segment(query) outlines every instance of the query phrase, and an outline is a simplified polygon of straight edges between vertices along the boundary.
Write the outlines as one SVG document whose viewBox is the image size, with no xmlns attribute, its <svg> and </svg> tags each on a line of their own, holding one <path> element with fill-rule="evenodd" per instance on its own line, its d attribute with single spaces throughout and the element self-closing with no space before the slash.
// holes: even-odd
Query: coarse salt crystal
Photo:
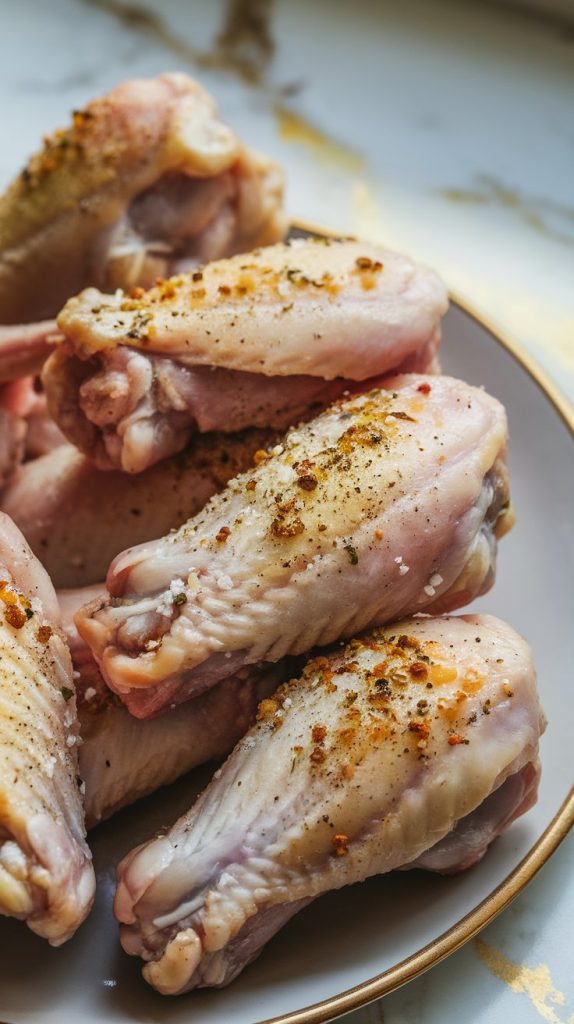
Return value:
<svg viewBox="0 0 574 1024">
<path fill-rule="evenodd" d="M 424 587 L 424 592 L 430 597 L 434 596 L 436 592 L 434 587 L 433 586 L 429 584 Z"/>
<path fill-rule="evenodd" d="M 283 700 L 283 708 L 288 709 L 292 706 L 293 702 L 291 698 L 287 697 Z"/>
<path fill-rule="evenodd" d="M 66 741 L 68 747 L 72 747 L 77 744 L 77 739 L 76 735 L 72 734 L 69 734 Z"/>
<path fill-rule="evenodd" d="M 443 578 L 440 574 L 436 573 L 431 576 L 429 581 L 430 585 L 434 587 L 440 586 L 443 582 Z"/>
<path fill-rule="evenodd" d="M 226 591 L 233 589 L 233 582 L 231 578 L 227 575 L 223 573 L 217 573 L 215 576 L 215 582 L 219 590 Z"/>
<path fill-rule="evenodd" d="M 93 687 L 88 687 L 84 693 L 84 700 L 91 701 L 96 695 L 96 689 Z"/>
<path fill-rule="evenodd" d="M 72 677 L 75 681 L 76 680 L 80 678 L 80 672 L 77 670 L 73 670 L 72 673 Z"/>
<path fill-rule="evenodd" d="M 398 556 L 394 558 L 395 563 L 400 565 L 402 562 L 403 561 L 402 556 Z"/>
<path fill-rule="evenodd" d="M 409 566 L 405 564 L 401 564 L 399 568 L 399 571 L 400 575 L 404 575 L 408 572 L 410 568 Z"/>
<path fill-rule="evenodd" d="M 272 452 L 273 454 L 278 456 L 282 454 L 284 452 L 284 448 L 282 444 L 277 444 L 277 445 L 273 447 Z"/>
</svg>

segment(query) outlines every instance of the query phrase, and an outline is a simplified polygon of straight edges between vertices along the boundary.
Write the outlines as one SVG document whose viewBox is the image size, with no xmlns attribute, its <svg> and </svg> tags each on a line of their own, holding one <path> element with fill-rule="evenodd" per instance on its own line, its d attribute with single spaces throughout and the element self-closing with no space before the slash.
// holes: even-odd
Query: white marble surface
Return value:
<svg viewBox="0 0 574 1024">
<path fill-rule="evenodd" d="M 288 205 L 292 214 L 376 239 L 408 251 L 438 268 L 450 284 L 520 339 L 574 398 L 574 33 L 557 19 L 549 22 L 489 4 L 418 0 L 372 4 L 365 0 L 305 3 L 301 0 L 276 1 L 269 22 L 269 53 L 252 43 L 227 54 L 224 67 L 213 44 L 229 4 L 196 0 L 142 0 L 136 8 L 126 0 L 0 0 L 0 188 L 16 173 L 43 133 L 67 121 L 69 111 L 122 79 L 178 68 L 196 73 L 219 100 L 224 117 L 251 143 L 275 155 L 285 166 L 289 180 Z M 357 1024 L 449 1024 L 463 1017 L 477 1024 L 533 1024 L 541 1019 L 554 1024 L 574 1023 L 574 982 L 572 974 L 574 883 L 571 870 L 574 837 L 570 837 L 530 887 L 481 937 L 424 976 L 382 1001 L 347 1018 Z M 256 84 L 248 84 L 236 69 L 239 57 L 255 68 Z"/>
</svg>

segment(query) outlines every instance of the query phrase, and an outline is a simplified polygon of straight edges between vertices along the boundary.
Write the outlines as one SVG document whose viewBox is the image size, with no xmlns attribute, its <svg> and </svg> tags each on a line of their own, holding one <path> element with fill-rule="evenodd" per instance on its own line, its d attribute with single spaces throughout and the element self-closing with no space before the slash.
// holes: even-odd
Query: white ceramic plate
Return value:
<svg viewBox="0 0 574 1024">
<path fill-rule="evenodd" d="M 141 979 L 139 962 L 122 954 L 111 910 L 115 863 L 127 850 L 181 813 L 208 776 L 196 775 L 126 811 L 91 835 L 98 877 L 98 897 L 91 917 L 67 946 L 54 951 L 17 921 L 0 922 L 0 1019 L 11 1024 L 136 1024 L 254 1024 L 274 1020 L 287 1024 L 313 1024 L 331 1019 L 388 991 L 432 965 L 471 936 L 515 896 L 554 849 L 574 817 L 574 799 L 567 800 L 571 779 L 572 716 L 571 712 L 574 551 L 574 422 L 567 408 L 536 372 L 537 384 L 514 345 L 497 338 L 494 332 L 461 306 L 454 303 L 444 323 L 443 365 L 446 372 L 485 387 L 505 403 L 510 421 L 512 490 L 518 517 L 515 529 L 501 544 L 497 586 L 475 606 L 505 618 L 530 640 L 539 669 L 540 693 L 550 723 L 542 743 L 542 781 L 538 805 L 498 840 L 477 868 L 449 880 L 418 872 L 378 878 L 320 899 L 294 919 L 230 988 L 220 991 L 203 991 L 172 999 L 159 997 Z"/>
</svg>

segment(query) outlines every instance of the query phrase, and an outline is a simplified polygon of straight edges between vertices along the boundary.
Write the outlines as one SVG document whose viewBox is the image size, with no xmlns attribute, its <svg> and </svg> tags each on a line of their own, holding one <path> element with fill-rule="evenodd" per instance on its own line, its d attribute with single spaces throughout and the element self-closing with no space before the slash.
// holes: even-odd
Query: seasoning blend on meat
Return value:
<svg viewBox="0 0 574 1024">
<path fill-rule="evenodd" d="M 120 865 L 115 905 L 125 951 L 145 959 L 144 977 L 157 991 L 173 995 L 198 986 L 222 986 L 232 981 L 288 919 L 320 894 L 399 867 L 416 866 L 449 873 L 469 866 L 482 856 L 491 840 L 535 802 L 539 772 L 538 741 L 545 724 L 538 700 L 534 671 L 527 645 L 509 626 L 489 616 L 407 620 L 348 643 L 343 649 L 309 662 L 301 678 L 286 684 L 259 706 L 259 723 L 248 733 L 192 809 L 169 832 L 132 851 Z"/>
<path fill-rule="evenodd" d="M 235 431 L 250 426 L 284 429 L 312 415 L 347 390 L 365 389 L 365 381 L 396 370 L 435 371 L 440 319 L 448 307 L 445 287 L 436 275 L 403 256 L 361 243 L 300 239 L 207 265 L 198 271 L 163 282 L 146 293 L 106 295 L 91 288 L 68 302 L 57 321 L 65 339 L 47 362 L 43 378 L 52 414 L 67 437 L 102 468 L 118 467 L 134 474 L 185 446 L 193 430 Z"/>
<path fill-rule="evenodd" d="M 506 418 L 502 406 L 484 392 L 450 378 L 409 375 L 390 380 L 389 388 L 339 402 L 314 421 L 287 434 L 281 444 L 258 456 L 259 466 L 231 481 L 201 512 L 178 531 L 117 556 L 106 579 L 110 596 L 80 610 L 75 620 L 109 684 L 137 717 L 148 717 L 211 686 L 246 664 L 278 660 L 358 633 L 367 627 L 419 611 L 443 612 L 458 607 L 489 588 L 494 576 L 496 541 L 510 525 L 506 448 Z"/>
<path fill-rule="evenodd" d="M 89 283 L 107 290 L 151 285 L 157 277 L 179 272 L 190 265 L 279 240 L 285 233 L 286 221 L 282 206 L 283 176 L 278 165 L 247 148 L 218 117 L 215 102 L 197 83 L 182 73 L 170 73 L 151 80 L 127 81 L 74 114 L 72 127 L 54 133 L 0 199 L 0 323 L 11 324 L 54 316 L 67 299 Z"/>
<path fill-rule="evenodd" d="M 94 897 L 95 881 L 90 852 L 86 844 L 77 755 L 78 729 L 70 655 L 59 625 L 59 610 L 53 587 L 21 535 L 5 514 L 0 515 L 0 913 L 25 920 L 31 929 L 57 946 L 71 937 L 88 913 Z"/>
</svg>

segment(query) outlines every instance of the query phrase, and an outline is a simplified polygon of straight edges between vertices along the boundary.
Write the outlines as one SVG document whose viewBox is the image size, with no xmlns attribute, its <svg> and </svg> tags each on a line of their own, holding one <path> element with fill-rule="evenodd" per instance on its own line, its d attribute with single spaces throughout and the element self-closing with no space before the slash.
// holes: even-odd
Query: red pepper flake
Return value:
<svg viewBox="0 0 574 1024">
<path fill-rule="evenodd" d="M 335 856 L 340 857 L 345 856 L 347 853 L 349 839 L 347 835 L 341 833 L 337 833 L 332 838 L 332 842 L 334 849 Z"/>
<path fill-rule="evenodd" d="M 422 394 L 427 395 L 432 392 L 431 386 L 428 382 L 423 382 L 417 387 L 417 391 Z"/>
<path fill-rule="evenodd" d="M 312 738 L 313 742 L 317 744 L 323 742 L 325 738 L 327 731 L 325 727 L 321 725 L 314 725 L 312 728 Z"/>
<path fill-rule="evenodd" d="M 222 526 L 218 532 L 215 539 L 219 543 L 225 543 L 231 532 L 230 528 L 226 526 Z"/>
<path fill-rule="evenodd" d="M 326 756 L 325 751 L 318 746 L 317 746 L 312 749 L 310 756 L 310 759 L 313 764 L 321 764 L 325 762 Z"/>
<path fill-rule="evenodd" d="M 52 628 L 48 625 L 43 625 L 38 628 L 37 637 L 38 641 L 43 644 L 47 644 L 52 634 Z"/>
<path fill-rule="evenodd" d="M 468 745 L 469 740 L 465 738 L 458 734 L 453 734 L 448 737 L 448 744 L 452 746 L 463 744 Z"/>
<path fill-rule="evenodd" d="M 412 678 L 418 681 L 424 681 L 427 679 L 428 669 L 424 662 L 416 661 L 410 665 L 408 671 Z"/>
<path fill-rule="evenodd" d="M 253 460 L 256 466 L 257 466 L 264 462 L 268 460 L 269 456 L 267 452 L 262 449 L 258 449 L 253 456 Z"/>
<path fill-rule="evenodd" d="M 9 605 L 5 611 L 5 619 L 11 627 L 18 629 L 21 629 L 27 621 L 27 615 L 23 610 L 15 605 Z"/>
<path fill-rule="evenodd" d="M 409 731 L 416 733 L 422 737 L 427 738 L 430 732 L 430 725 L 425 721 L 411 720 L 408 724 Z M 450 743 L 450 737 L 449 740 Z"/>
<path fill-rule="evenodd" d="M 133 287 L 128 294 L 130 298 L 134 300 L 139 300 L 143 298 L 145 294 L 144 288 L 139 287 Z"/>
</svg>

